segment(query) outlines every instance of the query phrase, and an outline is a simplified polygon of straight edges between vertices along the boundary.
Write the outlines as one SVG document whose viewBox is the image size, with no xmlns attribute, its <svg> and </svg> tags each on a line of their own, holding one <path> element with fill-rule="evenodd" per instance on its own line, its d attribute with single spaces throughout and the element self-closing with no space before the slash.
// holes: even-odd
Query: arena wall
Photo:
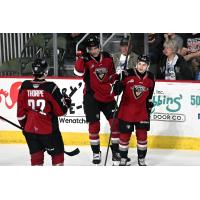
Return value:
<svg viewBox="0 0 200 200">
<path fill-rule="evenodd" d="M 160 148 L 185 149 L 200 150 L 200 82 L 195 81 L 157 81 L 154 92 L 153 101 L 155 106 L 151 114 L 151 129 L 149 132 L 149 142 L 148 144 L 149 148 Z M 82 79 L 68 78 L 63 79 L 59 78 L 50 78 L 49 81 L 54 81 L 61 88 L 67 88 L 67 93 L 72 95 L 72 106 L 68 112 L 68 114 L 59 118 L 60 128 L 66 145 L 88 145 L 89 143 L 87 131 L 88 127 L 86 122 L 82 104 L 83 89 L 84 85 Z M 26 77 L 0 77 L 0 115 L 17 124 L 16 111 L 17 106 L 16 104 L 18 92 L 21 84 Z M 24 137 L 21 131 L 6 122 L 0 120 L 0 144 L 11 143 L 25 143 Z M 103 115 L 101 115 L 101 145 L 106 146 L 108 141 L 109 129 L 108 123 Z M 130 143 L 132 147 L 136 146 L 134 132 Z M 27 77 L 27 79 L 31 79 L 31 77 Z"/>
</svg>

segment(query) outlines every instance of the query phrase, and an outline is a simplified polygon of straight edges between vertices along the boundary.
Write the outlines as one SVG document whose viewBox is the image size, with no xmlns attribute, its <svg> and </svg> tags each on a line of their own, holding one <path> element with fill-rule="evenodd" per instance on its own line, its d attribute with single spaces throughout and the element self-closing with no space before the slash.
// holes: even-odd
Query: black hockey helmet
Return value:
<svg viewBox="0 0 200 200">
<path fill-rule="evenodd" d="M 125 37 L 123 38 L 122 38 L 120 42 L 120 46 L 128 46 L 129 41 L 129 37 Z"/>
<path fill-rule="evenodd" d="M 140 55 L 137 60 L 137 64 L 139 62 L 144 62 L 148 65 L 150 65 L 150 60 L 149 56 L 145 55 Z"/>
<path fill-rule="evenodd" d="M 87 45 L 86 43 L 87 47 L 97 47 L 95 46 L 99 47 L 100 45 L 100 44 L 99 40 L 97 36 L 90 36 L 87 40 Z"/>
<path fill-rule="evenodd" d="M 39 58 L 35 60 L 32 65 L 33 75 L 41 75 L 41 76 L 45 73 L 47 72 L 48 65 L 45 59 L 43 59 Z"/>
</svg>

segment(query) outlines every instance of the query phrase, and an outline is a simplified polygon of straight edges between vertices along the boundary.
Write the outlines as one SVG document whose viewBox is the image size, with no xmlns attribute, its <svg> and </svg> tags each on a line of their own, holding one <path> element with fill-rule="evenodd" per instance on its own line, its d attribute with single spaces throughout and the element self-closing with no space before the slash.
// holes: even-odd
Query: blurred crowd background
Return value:
<svg viewBox="0 0 200 200">
<path fill-rule="evenodd" d="M 59 76 L 63 77 L 74 76 L 73 70 L 76 59 L 76 52 L 79 51 L 87 52 L 85 42 L 90 35 L 96 35 L 100 41 L 102 51 L 108 51 L 113 57 L 116 68 L 118 67 L 121 56 L 127 54 L 128 45 L 127 41 L 131 35 L 131 52 L 129 58 L 129 67 L 134 67 L 138 55 L 145 54 L 150 56 L 151 62 L 149 69 L 152 72 L 156 75 L 157 79 L 174 80 L 200 80 L 200 33 L 52 33 L 0 33 L 0 76 L 28 76 L 32 74 L 31 66 L 34 59 L 40 57 L 45 57 L 50 67 L 49 74 L 51 76 Z"/>
</svg>

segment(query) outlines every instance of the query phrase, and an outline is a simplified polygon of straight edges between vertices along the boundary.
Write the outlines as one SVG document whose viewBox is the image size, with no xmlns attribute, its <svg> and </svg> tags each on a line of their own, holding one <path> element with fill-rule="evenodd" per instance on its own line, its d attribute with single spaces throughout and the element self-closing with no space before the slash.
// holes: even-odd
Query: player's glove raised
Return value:
<svg viewBox="0 0 200 200">
<path fill-rule="evenodd" d="M 77 51 L 76 54 L 77 57 L 82 57 L 83 56 L 83 52 L 81 51 Z"/>
<path fill-rule="evenodd" d="M 76 55 L 78 58 L 82 58 L 85 62 L 89 60 L 89 58 L 87 54 L 84 54 L 84 52 L 79 50 L 79 51 L 76 52 Z"/>
</svg>

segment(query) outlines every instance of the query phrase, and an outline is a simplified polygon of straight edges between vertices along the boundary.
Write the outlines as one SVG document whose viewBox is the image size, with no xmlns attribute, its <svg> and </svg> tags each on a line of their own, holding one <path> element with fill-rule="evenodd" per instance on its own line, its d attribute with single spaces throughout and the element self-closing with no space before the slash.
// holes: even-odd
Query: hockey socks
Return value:
<svg viewBox="0 0 200 200">
<path fill-rule="evenodd" d="M 94 154 L 95 153 L 99 153 L 100 151 L 100 141 L 99 136 L 100 126 L 100 122 L 98 121 L 94 122 L 90 122 L 89 125 L 89 137 L 91 148 Z"/>
<path fill-rule="evenodd" d="M 145 129 L 136 129 L 137 144 L 137 148 L 138 158 L 145 158 L 147 151 L 147 130 Z"/>
<path fill-rule="evenodd" d="M 116 148 L 118 147 L 117 146 L 119 143 L 119 132 L 118 128 L 119 126 L 119 122 L 117 118 L 113 119 L 110 119 L 108 120 L 111 128 L 111 139 L 113 148 L 115 148 L 116 145 Z M 114 149 L 112 150 L 118 150 L 116 149 Z"/>
<path fill-rule="evenodd" d="M 119 142 L 120 157 L 123 158 L 127 158 L 129 146 L 129 142 L 131 135 L 130 131 L 129 133 L 120 133 Z"/>
<path fill-rule="evenodd" d="M 141 166 L 146 166 L 145 159 L 147 152 L 147 130 L 145 129 L 137 129 L 136 131 L 137 143 L 137 147 L 138 161 L 138 165 Z"/>
</svg>

